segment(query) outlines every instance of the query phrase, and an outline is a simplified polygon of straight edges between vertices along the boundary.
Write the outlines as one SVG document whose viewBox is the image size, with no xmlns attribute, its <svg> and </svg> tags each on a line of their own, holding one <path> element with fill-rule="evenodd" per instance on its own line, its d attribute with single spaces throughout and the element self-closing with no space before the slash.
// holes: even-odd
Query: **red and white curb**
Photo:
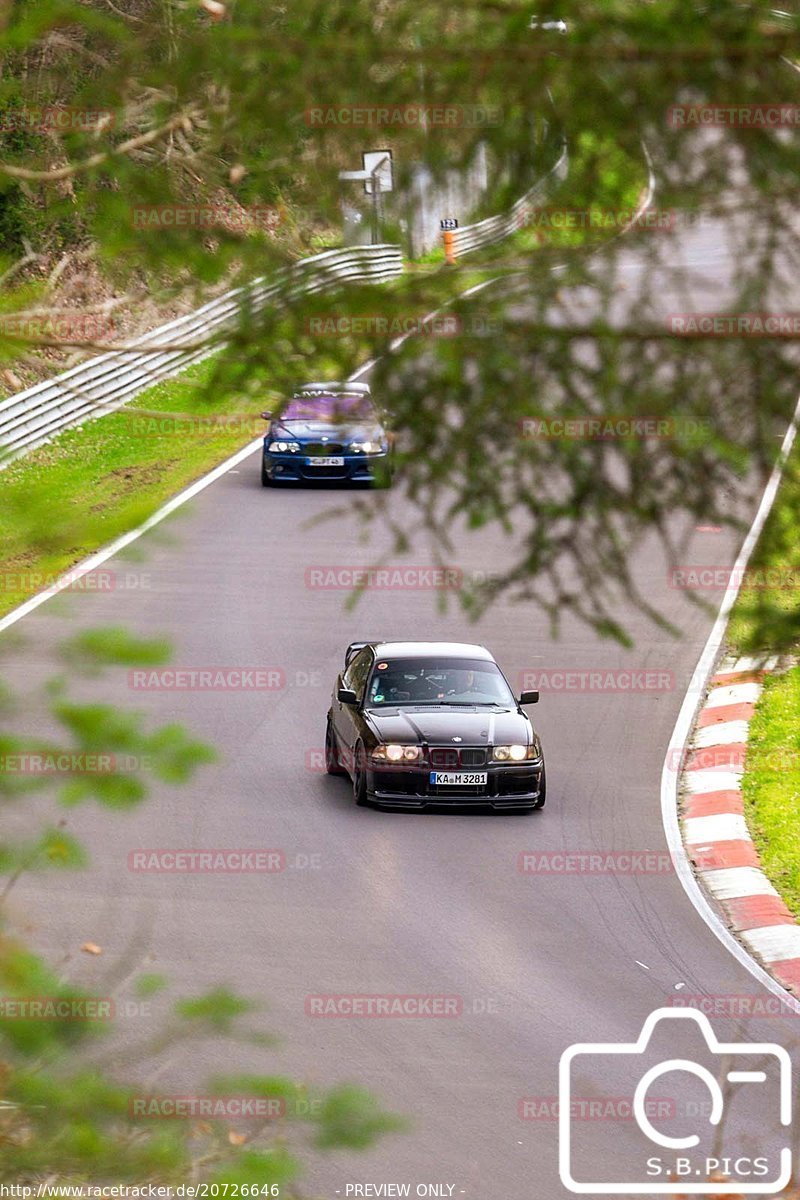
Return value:
<svg viewBox="0 0 800 1200">
<path fill-rule="evenodd" d="M 783 987 L 800 994 L 800 927 L 763 871 L 744 816 L 741 787 L 750 722 L 767 673 L 775 667 L 776 660 L 742 659 L 724 661 L 710 682 L 710 690 L 698 717 L 683 770 L 681 816 L 684 845 L 698 877 L 724 914 L 729 926 L 748 950 Z"/>
</svg>

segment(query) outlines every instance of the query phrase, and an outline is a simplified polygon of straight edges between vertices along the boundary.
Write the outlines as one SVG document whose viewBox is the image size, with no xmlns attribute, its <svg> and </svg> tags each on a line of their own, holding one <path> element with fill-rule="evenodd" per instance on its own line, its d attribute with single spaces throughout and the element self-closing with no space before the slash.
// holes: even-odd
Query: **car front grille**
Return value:
<svg viewBox="0 0 800 1200">
<path fill-rule="evenodd" d="M 343 444 L 331 442 L 321 443 L 315 443 L 311 442 L 301 445 L 301 451 L 310 457 L 341 456 L 344 450 Z"/>
<path fill-rule="evenodd" d="M 442 770 L 460 768 L 473 768 L 486 765 L 487 759 L 487 749 L 483 747 L 460 747 L 448 746 L 446 747 L 430 747 L 429 754 L 429 759 L 431 767 Z"/>
</svg>

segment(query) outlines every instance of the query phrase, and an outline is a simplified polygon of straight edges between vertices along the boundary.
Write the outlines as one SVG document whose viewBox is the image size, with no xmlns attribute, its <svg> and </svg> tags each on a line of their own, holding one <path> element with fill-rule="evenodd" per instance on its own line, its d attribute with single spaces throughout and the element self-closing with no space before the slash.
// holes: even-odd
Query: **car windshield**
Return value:
<svg viewBox="0 0 800 1200">
<path fill-rule="evenodd" d="M 290 399 L 282 413 L 281 420 L 296 420 L 321 421 L 333 423 L 356 420 L 375 420 L 375 410 L 367 395 L 342 393 L 334 395 L 318 394 L 299 395 Z"/>
<path fill-rule="evenodd" d="M 421 705 L 498 705 L 506 707 L 516 704 L 514 698 L 498 667 L 493 662 L 482 659 L 409 659 L 393 661 L 377 660 L 368 686 L 366 701 L 369 707 Z"/>
</svg>

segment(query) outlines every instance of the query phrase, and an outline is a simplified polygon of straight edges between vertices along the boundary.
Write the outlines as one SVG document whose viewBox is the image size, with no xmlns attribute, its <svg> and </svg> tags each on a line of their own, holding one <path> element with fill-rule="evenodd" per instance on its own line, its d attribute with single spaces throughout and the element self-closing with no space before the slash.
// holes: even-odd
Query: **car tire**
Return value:
<svg viewBox="0 0 800 1200">
<path fill-rule="evenodd" d="M 541 781 L 539 798 L 532 808 L 532 811 L 536 811 L 541 809 L 544 807 L 546 799 L 546 770 L 543 768 Z"/>
<path fill-rule="evenodd" d="M 273 481 L 267 472 L 262 459 L 261 472 L 261 483 L 263 487 L 273 487 Z"/>
<path fill-rule="evenodd" d="M 333 729 L 331 721 L 329 716 L 326 724 L 325 747 L 325 765 L 326 771 L 329 775 L 340 776 L 347 774 L 340 762 Z"/>
<path fill-rule="evenodd" d="M 366 757 L 363 746 L 359 743 L 355 748 L 353 772 L 353 789 L 356 806 L 365 806 L 368 802 L 366 782 Z"/>
</svg>

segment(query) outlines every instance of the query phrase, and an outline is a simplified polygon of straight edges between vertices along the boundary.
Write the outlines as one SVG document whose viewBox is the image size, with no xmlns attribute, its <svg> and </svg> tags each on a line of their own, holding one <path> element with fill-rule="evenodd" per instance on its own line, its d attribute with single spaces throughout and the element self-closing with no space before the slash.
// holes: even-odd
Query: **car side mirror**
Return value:
<svg viewBox="0 0 800 1200">
<path fill-rule="evenodd" d="M 260 413 L 260 417 L 265 420 L 270 420 L 273 415 L 271 411 L 267 410 Z"/>
<path fill-rule="evenodd" d="M 339 686 L 337 690 L 337 698 L 339 702 L 348 705 L 356 705 L 358 701 L 357 693 L 353 690 L 342 686 Z"/>
<path fill-rule="evenodd" d="M 538 690 L 530 690 L 526 691 L 522 691 L 519 700 L 519 704 L 523 706 L 525 705 L 538 703 L 540 698 L 540 694 Z"/>
</svg>

